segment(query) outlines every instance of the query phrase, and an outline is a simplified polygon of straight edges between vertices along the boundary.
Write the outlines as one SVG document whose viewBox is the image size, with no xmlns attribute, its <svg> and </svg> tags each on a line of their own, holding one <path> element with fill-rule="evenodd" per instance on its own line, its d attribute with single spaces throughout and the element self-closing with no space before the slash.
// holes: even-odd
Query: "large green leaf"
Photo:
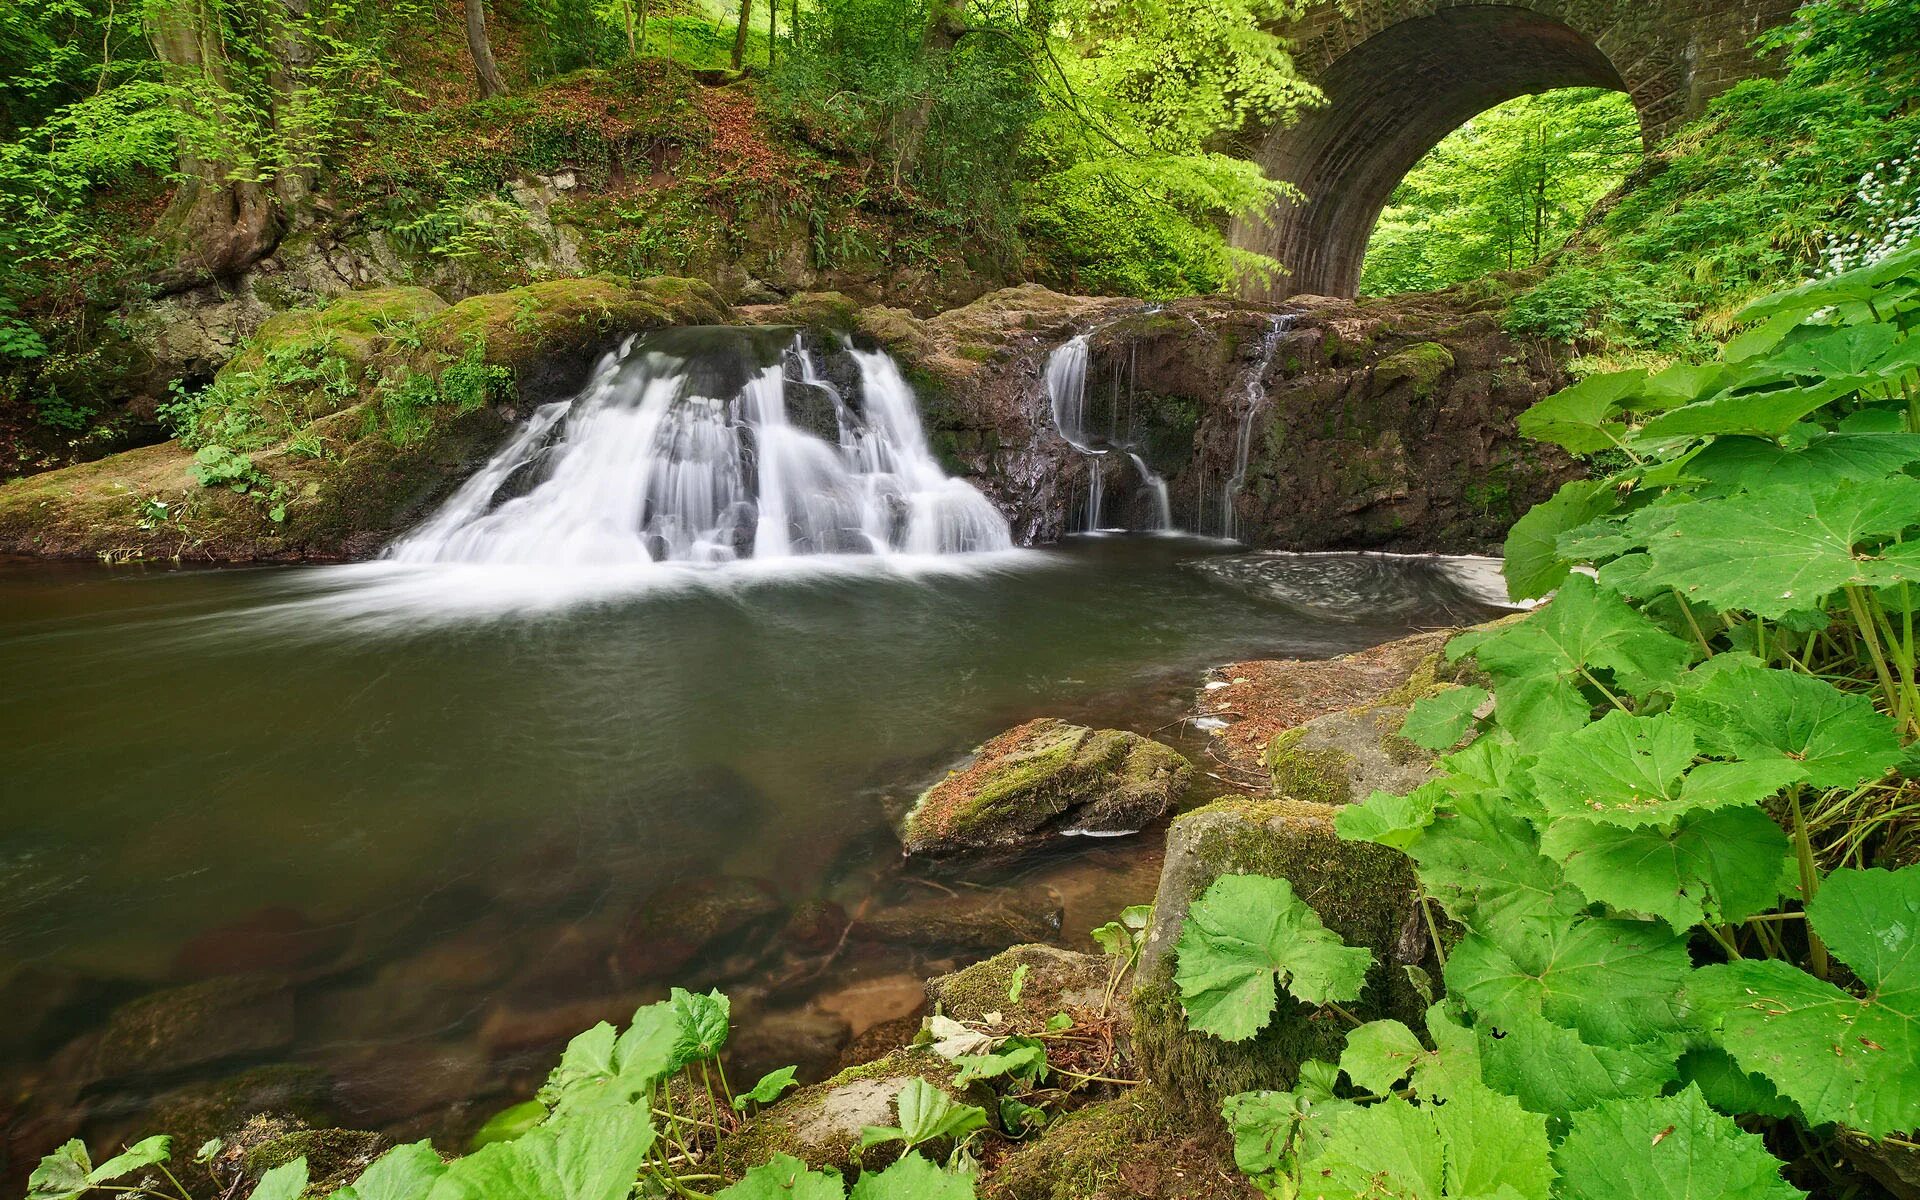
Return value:
<svg viewBox="0 0 1920 1200">
<path fill-rule="evenodd" d="M 1570 917 L 1587 902 L 1565 879 L 1559 865 L 1540 854 L 1535 828 L 1507 799 L 1496 795 L 1474 794 L 1457 797 L 1446 820 L 1436 820 L 1411 839 L 1405 850 L 1415 862 L 1422 885 L 1458 920 L 1482 923 L 1506 919 L 1552 919 Z"/>
<path fill-rule="evenodd" d="M 1403 797 L 1376 790 L 1363 802 L 1342 806 L 1335 816 L 1335 828 L 1342 838 L 1353 841 L 1368 841 L 1402 850 L 1407 849 L 1434 820 L 1438 802 L 1447 797 L 1444 786 L 1436 781 L 1425 784 Z"/>
<path fill-rule="evenodd" d="M 1564 1200 L 1791 1200 L 1805 1195 L 1780 1178 L 1781 1163 L 1768 1153 L 1760 1136 L 1742 1131 L 1731 1119 L 1712 1110 L 1695 1086 L 1667 1098 L 1618 1100 L 1573 1116 L 1570 1131 L 1552 1158 L 1561 1175 L 1557 1194 Z"/>
<path fill-rule="evenodd" d="M 1401 736 L 1421 747 L 1437 751 L 1448 749 L 1460 741 L 1472 727 L 1476 710 L 1489 699 L 1489 693 L 1477 686 L 1456 686 L 1447 688 L 1412 705 L 1402 725 Z"/>
<path fill-rule="evenodd" d="M 87 1177 L 90 1182 L 96 1184 L 112 1182 L 141 1169 L 166 1161 L 170 1156 L 171 1137 L 160 1135 L 146 1138 L 131 1146 L 125 1151 L 107 1160 L 91 1171 Z"/>
<path fill-rule="evenodd" d="M 1580 917 L 1564 921 L 1501 919 L 1468 933 L 1450 955 L 1444 972 L 1450 994 L 1474 1012 L 1478 1023 L 1517 1023 L 1530 1013 L 1575 1030 L 1591 1045 L 1628 1045 L 1661 1036 L 1682 1026 L 1685 1009 L 1680 995 L 1690 970 L 1686 939 L 1660 923 Z"/>
<path fill-rule="evenodd" d="M 1823 278 L 1755 300 L 1737 315 L 1742 322 L 1764 321 L 1783 316 L 1803 318 L 1837 306 L 1873 300 L 1887 287 L 1920 271 L 1920 242 L 1874 263 Z"/>
<path fill-rule="evenodd" d="M 1369 1022 L 1350 1031 L 1339 1065 L 1356 1087 L 1369 1094 L 1384 1095 L 1409 1074 L 1416 1064 L 1431 1053 L 1407 1026 L 1395 1019 Z"/>
<path fill-rule="evenodd" d="M 906 1083 L 896 1097 L 895 1106 L 900 1125 L 868 1127 L 862 1131 L 861 1146 L 865 1147 L 900 1140 L 911 1148 L 942 1137 L 961 1138 L 987 1124 L 986 1113 L 981 1107 L 958 1102 L 941 1089 L 924 1079 L 916 1077 Z"/>
<path fill-rule="evenodd" d="M 865 1173 L 855 1182 L 849 1200 L 973 1200 L 975 1193 L 973 1176 L 969 1173 L 944 1171 L 920 1154 L 908 1154 L 882 1171 Z"/>
<path fill-rule="evenodd" d="M 1801 777 L 1794 765 L 1780 761 L 1706 763 L 1694 768 L 1695 738 L 1691 727 L 1669 713 L 1640 718 L 1617 710 L 1543 749 L 1533 770 L 1537 797 L 1550 814 L 1631 827 L 1669 825 L 1683 814 L 1750 805 L 1773 794 Z"/>
<path fill-rule="evenodd" d="M 1747 435 L 1772 438 L 1781 437 L 1806 417 L 1857 389 L 1857 384 L 1849 381 L 1822 381 L 1806 387 L 1786 386 L 1765 390 L 1725 394 L 1672 410 L 1647 423 L 1637 435 L 1646 442 L 1714 435 Z"/>
<path fill-rule="evenodd" d="M 715 1200 L 844 1200 L 846 1193 L 840 1174 L 834 1171 L 812 1171 L 805 1162 L 786 1154 L 777 1154 L 768 1162 L 749 1170 L 739 1181 L 718 1193 Z"/>
<path fill-rule="evenodd" d="M 249 1194 L 249 1200 L 299 1200 L 305 1191 L 309 1181 L 307 1160 L 302 1156 L 265 1172 Z"/>
<path fill-rule="evenodd" d="M 1572 564 L 1580 560 L 1567 557 L 1559 547 L 1559 535 L 1590 523 L 1618 506 L 1617 490 L 1605 480 L 1574 480 L 1562 486 L 1553 497 L 1529 509 L 1510 529 L 1504 546 L 1502 570 L 1510 597 L 1516 601 L 1538 599 L 1566 581 Z"/>
<path fill-rule="evenodd" d="M 1269 1175 L 1285 1169 L 1296 1157 L 1309 1157 L 1323 1146 L 1335 1121 L 1358 1107 L 1354 1102 L 1321 1093 L 1306 1083 L 1307 1072 L 1303 1067 L 1301 1087 L 1285 1092 L 1263 1091 L 1232 1094 L 1223 1102 L 1222 1113 L 1233 1136 L 1235 1164 L 1247 1176 Z"/>
<path fill-rule="evenodd" d="M 1625 426 L 1620 418 L 1647 379 L 1644 370 L 1636 369 L 1592 376 L 1538 401 L 1517 418 L 1519 432 L 1534 439 L 1553 442 L 1576 454 L 1587 454 L 1614 447 Z"/>
<path fill-rule="evenodd" d="M 1796 765 L 1805 781 L 1821 789 L 1847 787 L 1880 777 L 1900 761 L 1903 753 L 1896 726 L 1864 696 L 1846 693 L 1815 677 L 1766 668 L 1750 657 L 1722 655 L 1693 672 L 1678 691 L 1672 712 L 1694 729 L 1699 741 L 1709 752 L 1753 760 L 1772 760 Z"/>
<path fill-rule="evenodd" d="M 714 1057 L 726 1042 L 730 1026 L 730 1000 L 717 989 L 704 996 L 676 987 L 670 990 L 670 1002 L 678 1024 L 672 1055 L 674 1069 L 687 1064 Z"/>
<path fill-rule="evenodd" d="M 450 1164 L 427 1194 L 427 1200 L 625 1200 L 655 1136 L 645 1107 L 610 1104 L 575 1112 L 564 1119 L 558 1118 L 512 1141 L 493 1144 Z"/>
<path fill-rule="evenodd" d="M 447 1170 L 447 1165 L 434 1150 L 430 1141 L 422 1141 L 393 1147 L 368 1166 L 353 1183 L 332 1193 L 328 1200 L 418 1200 L 427 1195 L 434 1183 Z"/>
<path fill-rule="evenodd" d="M 1880 543 L 1920 521 L 1920 480 L 1898 475 L 1871 485 L 1841 483 L 1823 486 L 1789 484 L 1676 507 L 1669 529 L 1650 545 L 1655 575 L 1688 598 L 1724 611 L 1749 610 L 1769 619 L 1822 606 L 1831 593 L 1848 584 L 1875 586 L 1920 579 L 1920 543 L 1876 550 Z"/>
<path fill-rule="evenodd" d="M 1692 460 L 1689 469 L 1707 483 L 1709 494 L 1758 489 L 1786 484 L 1811 485 L 1844 481 L 1871 482 L 1886 478 L 1920 459 L 1920 433 L 1836 433 L 1817 436 L 1802 449 L 1788 449 L 1771 440 L 1752 437 L 1718 437 Z"/>
<path fill-rule="evenodd" d="M 1544 609 L 1515 624 L 1463 635 L 1450 642 L 1447 653 L 1454 660 L 1470 652 L 1496 680 L 1496 718 L 1524 750 L 1541 746 L 1586 725 L 1592 706 L 1578 687 L 1584 672 L 1610 672 L 1618 685 L 1638 694 L 1674 680 L 1693 659 L 1690 645 L 1663 630 L 1612 594 L 1601 592 L 1589 577 L 1573 574 Z"/>
<path fill-rule="evenodd" d="M 1699 970 L 1693 990 L 1702 1017 L 1740 1068 L 1763 1076 L 1816 1123 L 1839 1122 L 1874 1136 L 1911 1131 L 1920 1121 L 1920 975 L 1920 866 L 1899 870 L 1839 870 L 1830 875 L 1807 910 L 1812 928 L 1859 979 L 1866 995 L 1857 996 L 1783 962 L 1742 960 Z"/>
<path fill-rule="evenodd" d="M 1257 875 L 1228 875 L 1218 878 L 1191 907 L 1178 943 L 1175 976 L 1191 1026 L 1229 1041 L 1245 1041 L 1265 1025 L 1277 1002 L 1276 983 L 1300 1001 L 1315 1005 L 1358 998 L 1372 959 L 1369 950 L 1346 946 L 1294 892 L 1287 880 Z"/>
<path fill-rule="evenodd" d="M 70 1139 L 57 1149 L 43 1157 L 30 1175 L 27 1200 L 75 1200 L 91 1188 L 90 1174 L 94 1168 L 84 1143 L 80 1139 Z"/>
<path fill-rule="evenodd" d="M 1514 1009 L 1498 1024 L 1488 1023 L 1477 1029 L 1480 1060 L 1485 1081 L 1497 1090 L 1516 1097 L 1525 1109 L 1559 1119 L 1610 1100 L 1636 1096 L 1653 1096 L 1676 1077 L 1680 1039 L 1671 1036 L 1623 1045 L 1590 1045 L 1578 1033 L 1522 1009 Z"/>
<path fill-rule="evenodd" d="M 1626 912 L 1656 915 L 1682 931 L 1710 918 L 1717 923 L 1736 922 L 1773 907 L 1788 884 L 1791 866 L 1787 836 L 1778 824 L 1756 807 L 1744 807 L 1682 815 L 1670 826 L 1627 827 L 1572 818 L 1554 821 L 1542 835 L 1542 851 L 1561 861 L 1566 877 L 1590 900 Z"/>
<path fill-rule="evenodd" d="M 1302 1197 L 1350 1200 L 1356 1197 L 1403 1197 L 1409 1200 L 1466 1200 L 1484 1197 L 1519 1197 L 1523 1200 L 1546 1200 L 1553 1177 L 1544 1117 L 1524 1111 L 1514 1099 L 1481 1086 L 1461 1086 L 1447 1096 L 1444 1104 L 1417 1106 L 1397 1097 L 1338 1116 L 1324 1144 L 1302 1163 Z"/>
</svg>

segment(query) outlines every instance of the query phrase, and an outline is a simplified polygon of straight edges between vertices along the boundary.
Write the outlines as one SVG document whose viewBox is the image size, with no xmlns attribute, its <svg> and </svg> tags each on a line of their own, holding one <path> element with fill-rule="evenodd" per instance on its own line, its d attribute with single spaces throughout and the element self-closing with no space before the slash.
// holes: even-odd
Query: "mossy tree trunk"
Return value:
<svg viewBox="0 0 1920 1200">
<path fill-rule="evenodd" d="M 498 70 L 486 29 L 485 0 L 464 0 L 465 27 L 469 51 L 474 65 L 477 84 L 482 99 L 506 95 L 509 91 Z"/>
</svg>

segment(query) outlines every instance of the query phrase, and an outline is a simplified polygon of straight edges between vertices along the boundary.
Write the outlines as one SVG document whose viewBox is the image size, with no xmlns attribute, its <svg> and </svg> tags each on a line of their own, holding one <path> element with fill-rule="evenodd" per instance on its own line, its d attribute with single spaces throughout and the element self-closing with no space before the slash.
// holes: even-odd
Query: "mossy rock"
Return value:
<svg viewBox="0 0 1920 1200">
<path fill-rule="evenodd" d="M 988 1013 L 999 1012 L 1007 1027 L 1023 1032 L 1038 1032 L 1056 1012 L 1098 1011 L 1104 1006 L 1113 960 L 1105 956 L 1077 952 L 1042 944 L 1017 945 L 981 962 L 927 981 L 927 997 L 943 1014 L 961 1021 L 982 1021 Z M 1026 968 L 1018 1001 L 1010 998 L 1015 975 L 1022 967 Z M 1124 1011 L 1127 996 L 1123 993 L 1114 998 L 1113 1008 Z"/>
<path fill-rule="evenodd" d="M 1112 833 L 1137 831 L 1169 811 L 1192 779 L 1193 766 L 1175 751 L 1139 735 L 1119 730 L 1096 730 L 1043 717 L 1002 733 L 979 748 L 971 758 L 921 795 L 904 823 L 903 839 L 909 854 L 940 855 L 1021 847 L 1047 841 L 1069 831 Z"/>
<path fill-rule="evenodd" d="M 1265 757 L 1275 795 L 1332 806 L 1363 801 L 1376 790 L 1402 795 L 1430 779 L 1434 755 L 1399 735 L 1408 710 L 1400 705 L 1378 704 L 1326 715 L 1277 734 L 1268 744 Z"/>
<path fill-rule="evenodd" d="M 1418 912 L 1411 862 L 1397 851 L 1369 843 L 1343 841 L 1333 829 L 1337 807 L 1281 797 L 1222 800 L 1177 818 L 1172 827 L 1153 918 L 1133 997 L 1134 1050 L 1146 1077 L 1184 1102 L 1212 1112 L 1224 1096 L 1246 1090 L 1292 1088 L 1301 1062 L 1313 1059 L 1336 1061 L 1345 1040 L 1346 1022 L 1282 995 L 1272 1019 L 1254 1038 L 1235 1044 L 1189 1029 L 1174 978 L 1178 942 L 1190 904 L 1223 874 L 1256 874 L 1287 879 L 1296 893 L 1346 944 L 1368 948 L 1375 957 L 1362 998 L 1348 1009 L 1366 1020 L 1393 1016 L 1419 1029 L 1425 1006 L 1402 967 L 1424 964 L 1429 952 Z"/>
<path fill-rule="evenodd" d="M 331 1102 L 333 1081 L 319 1068 L 291 1063 L 255 1067 L 223 1079 L 187 1084 L 153 1098 L 143 1118 L 142 1132 L 170 1135 L 175 1155 L 172 1167 L 191 1188 L 215 1184 L 206 1167 L 190 1162 L 194 1152 L 211 1139 L 220 1139 L 231 1147 L 241 1144 L 241 1133 L 250 1125 L 261 1129 L 258 1118 L 269 1117 L 278 1122 L 276 1129 L 304 1128 L 338 1119 Z"/>
<path fill-rule="evenodd" d="M 1230 1144 L 1216 1109 L 1196 1110 L 1151 1085 L 1080 1109 L 1063 1117 L 1003 1161 L 986 1179 L 979 1191 L 984 1200 L 1218 1200 L 1234 1197 L 1256 1198 L 1260 1195 L 1234 1166 Z"/>
<path fill-rule="evenodd" d="M 1403 382 L 1411 383 L 1415 396 L 1423 399 L 1429 397 L 1440 380 L 1457 365 L 1454 355 L 1446 346 L 1436 342 L 1421 342 L 1404 348 L 1382 359 L 1374 368 L 1375 383 L 1384 388 Z"/>
<path fill-rule="evenodd" d="M 287 1122 L 268 1116 L 247 1121 L 229 1146 L 244 1178 L 256 1181 L 268 1171 L 305 1158 L 309 1181 L 303 1196 L 323 1198 L 356 1179 L 391 1143 L 380 1133 L 332 1128 L 314 1129 L 291 1127 Z"/>
<path fill-rule="evenodd" d="M 731 1180 L 778 1154 L 789 1154 L 815 1167 L 846 1171 L 856 1166 L 880 1168 L 900 1156 L 899 1143 L 862 1150 L 858 1147 L 864 1127 L 898 1125 L 895 1098 L 915 1078 L 924 1079 L 963 1103 L 979 1102 L 953 1083 L 956 1072 L 953 1065 L 926 1048 L 900 1048 L 873 1062 L 845 1070 L 822 1082 L 804 1087 L 755 1114 L 741 1129 L 719 1140 L 710 1168 Z M 937 1159 L 950 1148 L 937 1143 L 926 1148 Z"/>
<path fill-rule="evenodd" d="M 438 315 L 422 330 L 425 343 L 443 353 L 459 355 L 470 345 L 481 345 L 485 362 L 521 371 L 543 358 L 599 349 L 615 336 L 675 325 L 725 323 L 731 310 L 717 292 L 703 281 L 660 276 L 630 284 L 599 276 L 547 281 L 467 298 Z"/>
<path fill-rule="evenodd" d="M 448 307 L 447 302 L 426 287 L 394 286 L 345 293 L 319 308 L 300 309 L 279 313 L 267 319 L 220 373 L 257 371 L 272 351 L 303 343 L 327 347 L 350 362 L 365 364 L 397 329 L 419 325 Z"/>
</svg>

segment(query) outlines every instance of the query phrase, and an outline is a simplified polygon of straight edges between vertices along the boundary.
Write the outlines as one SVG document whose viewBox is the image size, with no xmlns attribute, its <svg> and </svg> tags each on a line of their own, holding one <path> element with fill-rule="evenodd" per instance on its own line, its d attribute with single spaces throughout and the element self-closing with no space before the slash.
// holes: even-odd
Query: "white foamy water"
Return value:
<svg viewBox="0 0 1920 1200">
<path fill-rule="evenodd" d="M 710 330 L 631 342 L 601 362 L 576 398 L 545 406 L 429 519 L 389 548 L 385 558 L 399 564 L 533 565 L 602 568 L 664 563 L 762 562 L 819 555 L 958 555 L 1008 550 L 1013 545 L 1007 523 L 991 503 L 967 482 L 947 476 L 930 453 L 911 388 L 885 353 L 851 352 L 859 370 L 858 396 L 845 396 L 822 377 L 820 365 L 797 339 L 770 364 L 740 359 L 752 339 L 736 331 Z M 838 440 L 792 418 L 795 395 L 830 405 Z M 719 370 L 703 354 L 727 360 Z"/>
</svg>

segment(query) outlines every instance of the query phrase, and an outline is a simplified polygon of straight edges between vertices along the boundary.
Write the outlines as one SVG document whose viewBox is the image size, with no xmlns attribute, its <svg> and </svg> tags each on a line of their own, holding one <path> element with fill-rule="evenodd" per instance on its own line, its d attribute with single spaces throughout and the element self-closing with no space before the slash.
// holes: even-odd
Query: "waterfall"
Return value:
<svg viewBox="0 0 1920 1200">
<path fill-rule="evenodd" d="M 850 352 L 860 374 L 858 399 L 843 397 L 799 338 L 769 353 L 766 330 L 681 330 L 631 340 L 601 361 L 575 398 L 544 406 L 430 518 L 387 550 L 394 562 L 589 565 L 777 559 L 819 554 L 951 554 L 1009 549 L 1012 543 L 1007 521 L 979 491 L 942 471 L 928 446 L 913 394 L 893 360 L 883 353 Z M 838 437 L 833 441 L 802 408 L 825 397 Z"/>
<path fill-rule="evenodd" d="M 1052 351 L 1043 375 L 1055 428 L 1074 450 L 1088 458 L 1089 482 L 1085 532 L 1096 532 L 1102 529 L 1100 519 L 1104 498 L 1104 458 L 1113 448 L 1121 449 L 1134 464 L 1154 508 L 1148 529 L 1155 531 L 1174 530 L 1167 484 L 1140 456 L 1119 439 L 1118 379 L 1115 380 L 1115 398 L 1109 413 L 1109 434 L 1097 441 L 1088 431 L 1086 377 L 1090 359 L 1089 332 L 1076 335 Z"/>
<path fill-rule="evenodd" d="M 1264 378 L 1283 335 L 1291 328 L 1295 318 L 1293 314 L 1277 314 L 1271 319 L 1255 363 L 1245 377 L 1242 386 L 1242 407 L 1238 422 L 1233 469 L 1223 485 L 1220 507 L 1221 537 L 1229 539 L 1237 538 L 1237 516 L 1233 504 L 1244 482 L 1250 460 L 1255 418 L 1266 402 Z"/>
</svg>

